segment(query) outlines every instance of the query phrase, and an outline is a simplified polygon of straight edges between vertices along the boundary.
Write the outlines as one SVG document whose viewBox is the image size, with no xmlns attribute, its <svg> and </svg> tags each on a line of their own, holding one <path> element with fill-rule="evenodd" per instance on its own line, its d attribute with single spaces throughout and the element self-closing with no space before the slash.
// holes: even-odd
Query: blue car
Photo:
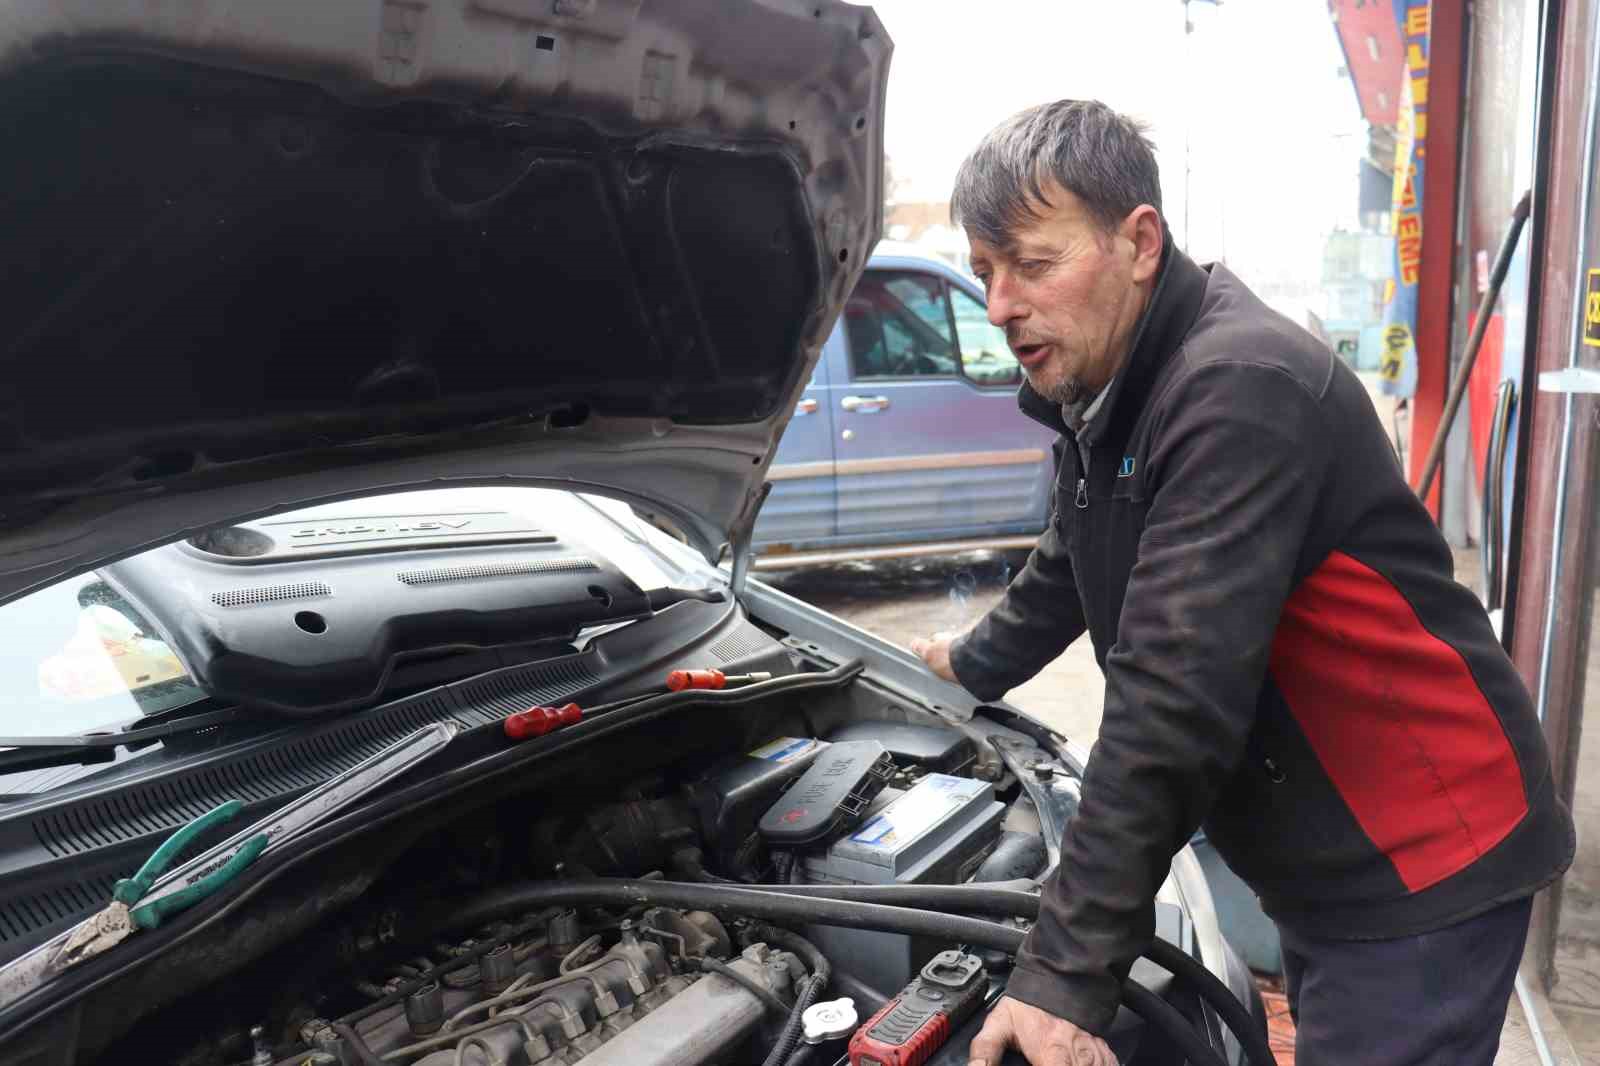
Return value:
<svg viewBox="0 0 1600 1066">
<path fill-rule="evenodd" d="M 769 475 L 773 488 L 755 529 L 756 548 L 770 565 L 797 551 L 831 554 L 840 549 L 949 550 L 955 547 L 1026 548 L 1045 526 L 1052 475 L 1051 432 L 1020 415 L 1014 398 L 1023 375 L 1000 329 L 988 322 L 983 290 L 970 276 L 914 249 L 881 244 L 851 294 L 781 442 Z"/>
</svg>

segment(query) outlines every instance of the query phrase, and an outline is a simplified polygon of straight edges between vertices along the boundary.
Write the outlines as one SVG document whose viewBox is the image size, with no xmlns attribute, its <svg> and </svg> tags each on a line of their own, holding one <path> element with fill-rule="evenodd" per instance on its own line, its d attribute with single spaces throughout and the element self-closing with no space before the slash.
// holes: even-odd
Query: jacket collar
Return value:
<svg viewBox="0 0 1600 1066">
<path fill-rule="evenodd" d="M 1209 273 L 1175 247 L 1170 232 L 1164 230 L 1165 251 L 1162 265 L 1152 297 L 1135 332 L 1131 353 L 1115 374 L 1102 407 L 1084 431 L 1085 442 L 1091 446 L 1106 438 L 1114 427 L 1127 427 L 1136 419 L 1157 376 L 1179 347 L 1199 313 Z M 1071 435 L 1058 405 L 1040 395 L 1025 381 L 1019 389 L 1018 404 L 1024 414 L 1064 435 Z"/>
</svg>

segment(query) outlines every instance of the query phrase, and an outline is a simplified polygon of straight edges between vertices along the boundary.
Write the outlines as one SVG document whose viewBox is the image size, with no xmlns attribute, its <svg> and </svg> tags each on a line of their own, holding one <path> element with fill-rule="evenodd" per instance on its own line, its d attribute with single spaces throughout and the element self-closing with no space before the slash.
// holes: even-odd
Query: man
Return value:
<svg viewBox="0 0 1600 1066">
<path fill-rule="evenodd" d="M 1024 111 L 992 131 L 960 169 L 951 209 L 971 240 L 973 270 L 1026 375 L 1021 410 L 1057 431 L 1057 481 L 1050 525 L 1000 603 L 966 636 L 918 641 L 915 648 L 936 673 L 992 700 L 1037 672 L 1087 629 L 1106 680 L 1105 712 L 1077 811 L 1006 992 L 971 1048 L 971 1061 L 992 1066 L 1014 1045 L 1036 1066 L 1115 1061 L 1100 1038 L 1114 1018 L 1120 981 L 1153 934 L 1153 899 L 1175 854 L 1203 822 L 1209 839 L 1279 924 L 1300 1066 L 1491 1063 L 1525 938 L 1531 895 L 1568 866 L 1576 843 L 1570 816 L 1552 793 L 1549 759 L 1530 700 L 1475 597 L 1454 582 L 1451 552 L 1406 482 L 1361 382 L 1324 347 L 1264 305 L 1224 266 L 1199 267 L 1174 247 L 1162 221 L 1157 163 L 1139 127 L 1099 103 L 1064 101 Z"/>
</svg>

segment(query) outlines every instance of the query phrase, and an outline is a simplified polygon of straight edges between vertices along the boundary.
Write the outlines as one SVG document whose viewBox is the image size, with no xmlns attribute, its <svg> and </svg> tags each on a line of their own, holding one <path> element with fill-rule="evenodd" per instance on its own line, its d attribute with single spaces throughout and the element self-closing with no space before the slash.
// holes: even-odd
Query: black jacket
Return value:
<svg viewBox="0 0 1600 1066">
<path fill-rule="evenodd" d="M 1002 600 L 951 652 L 960 682 L 980 698 L 994 699 L 1037 672 L 1088 628 L 1107 684 L 1102 726 L 1088 764 L 1081 807 L 1066 829 L 1059 866 L 1009 984 L 1009 994 L 1101 1033 L 1115 1016 L 1119 982 L 1153 934 L 1153 899 L 1176 853 L 1199 825 L 1276 921 L 1311 936 L 1358 939 L 1397 937 L 1443 927 L 1543 887 L 1570 864 L 1576 842 L 1570 815 L 1553 794 L 1549 756 L 1529 697 L 1475 596 L 1454 581 L 1452 553 L 1406 481 L 1362 383 L 1326 347 L 1267 307 L 1222 265 L 1204 269 L 1170 250 L 1132 351 L 1097 415 L 1076 441 L 1055 406 L 1023 386 L 1022 410 L 1060 432 L 1052 522 Z"/>
</svg>

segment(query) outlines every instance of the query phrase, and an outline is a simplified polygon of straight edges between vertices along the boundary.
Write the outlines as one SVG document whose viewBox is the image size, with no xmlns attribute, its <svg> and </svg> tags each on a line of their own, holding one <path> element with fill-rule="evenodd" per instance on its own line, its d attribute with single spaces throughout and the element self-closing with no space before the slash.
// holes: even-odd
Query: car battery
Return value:
<svg viewBox="0 0 1600 1066">
<path fill-rule="evenodd" d="M 809 882 L 847 884 L 957 884 L 969 879 L 998 840 L 1005 806 L 995 798 L 992 783 L 943 774 L 929 774 L 911 788 L 886 800 L 881 795 L 858 829 L 801 858 L 803 874 Z"/>
<path fill-rule="evenodd" d="M 885 789 L 868 809 L 860 827 L 802 855 L 801 868 L 805 880 L 817 883 L 854 884 L 964 883 L 997 844 L 1005 805 L 996 800 L 991 783 L 932 773 L 907 790 Z M 936 939 L 889 932 L 814 925 L 803 931 L 833 962 L 885 1000 L 907 984 L 923 965 L 948 945 Z"/>
</svg>

